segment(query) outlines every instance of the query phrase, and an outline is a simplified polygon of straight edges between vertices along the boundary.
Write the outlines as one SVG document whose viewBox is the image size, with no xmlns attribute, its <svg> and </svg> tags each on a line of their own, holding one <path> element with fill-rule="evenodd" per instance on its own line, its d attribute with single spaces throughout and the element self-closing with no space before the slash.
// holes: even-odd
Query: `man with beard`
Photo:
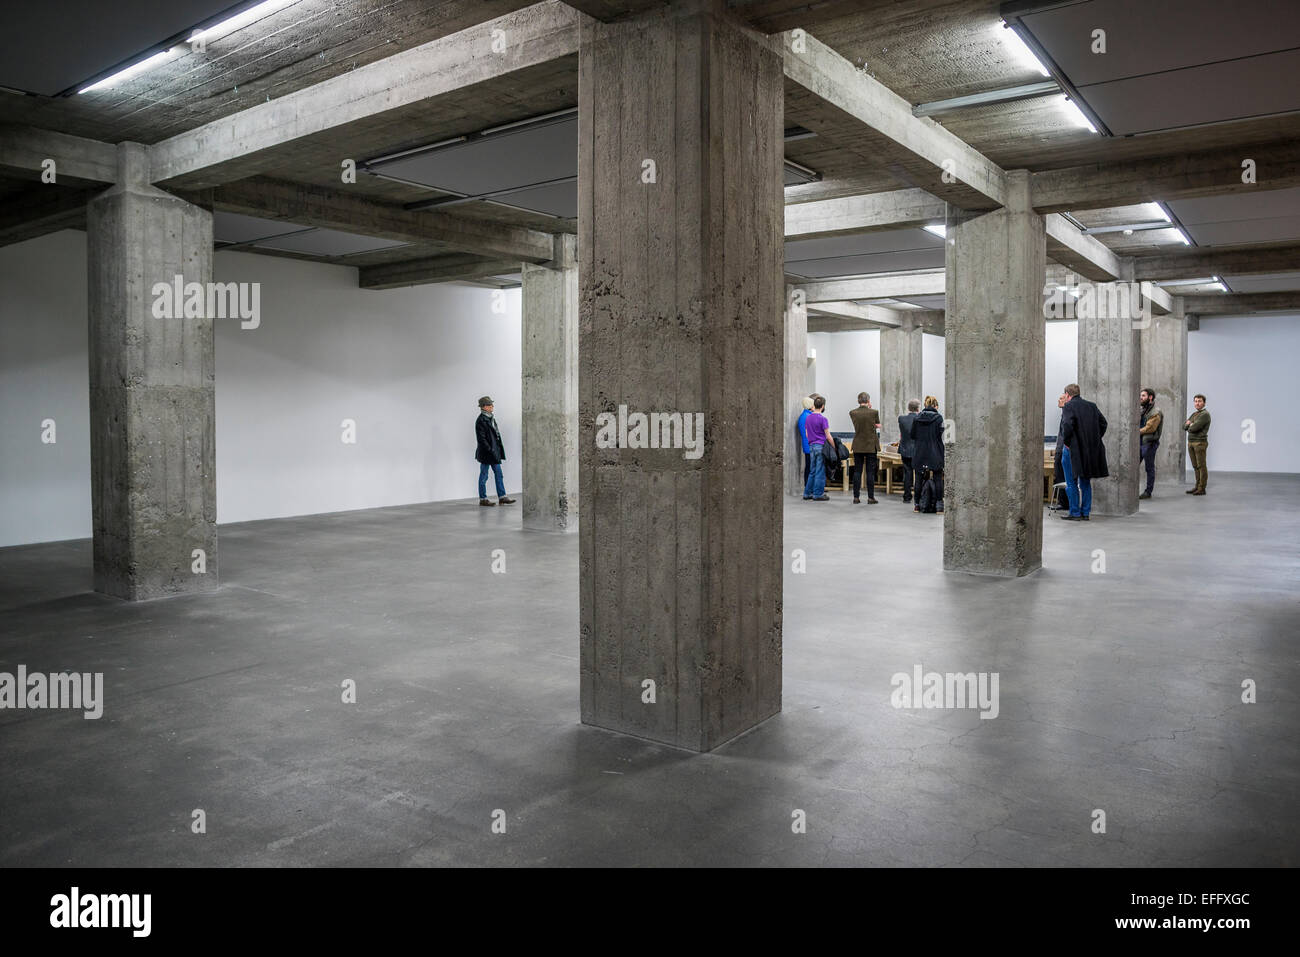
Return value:
<svg viewBox="0 0 1300 957">
<path fill-rule="evenodd" d="M 1070 513 L 1059 517 L 1071 521 L 1089 521 L 1092 495 L 1091 479 L 1108 477 L 1108 468 L 1102 438 L 1107 428 L 1106 419 L 1095 404 L 1082 398 L 1078 384 L 1069 384 L 1064 389 L 1060 430 L 1062 442 L 1062 464 Z"/>
<path fill-rule="evenodd" d="M 1139 499 L 1149 499 L 1152 495 L 1155 478 L 1155 458 L 1161 436 L 1163 424 L 1163 416 L 1161 410 L 1154 405 L 1155 392 L 1148 388 L 1142 388 L 1140 395 L 1140 460 L 1145 464 L 1146 480 L 1145 490 L 1139 495 Z"/>
</svg>

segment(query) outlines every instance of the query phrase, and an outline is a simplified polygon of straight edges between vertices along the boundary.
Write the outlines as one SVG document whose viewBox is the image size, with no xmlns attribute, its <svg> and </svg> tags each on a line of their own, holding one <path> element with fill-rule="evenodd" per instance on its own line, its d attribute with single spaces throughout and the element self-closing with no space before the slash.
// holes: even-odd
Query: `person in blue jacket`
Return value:
<svg viewBox="0 0 1300 957">
<path fill-rule="evenodd" d="M 806 396 L 803 401 L 804 408 L 797 420 L 796 428 L 803 454 L 803 482 L 807 485 L 810 467 L 810 449 L 805 429 L 805 421 L 813 408 L 814 396 Z"/>
</svg>

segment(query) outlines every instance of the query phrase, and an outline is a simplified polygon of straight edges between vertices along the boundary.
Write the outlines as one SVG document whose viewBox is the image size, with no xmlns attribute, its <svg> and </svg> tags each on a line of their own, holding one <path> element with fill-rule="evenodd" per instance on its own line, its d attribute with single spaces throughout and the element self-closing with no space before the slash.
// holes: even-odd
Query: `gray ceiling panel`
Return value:
<svg viewBox="0 0 1300 957">
<path fill-rule="evenodd" d="M 215 211 L 213 224 L 214 240 L 225 243 L 246 243 L 261 239 L 307 230 L 311 228 L 282 221 L 266 219 L 222 211 Z"/>
<path fill-rule="evenodd" d="M 357 235 L 329 229 L 314 229 L 306 232 L 257 243 L 260 247 L 276 249 L 326 257 L 339 257 L 364 252 L 404 245 L 406 243 Z"/>
<path fill-rule="evenodd" d="M 1228 195 L 1175 201 L 1169 204 L 1177 216 L 1186 225 L 1215 222 L 1273 218 L 1288 216 L 1300 217 L 1300 188 L 1238 193 Z"/>
<path fill-rule="evenodd" d="M 812 278 L 822 278 L 840 276 L 852 276 L 923 269 L 940 268 L 944 266 L 944 250 L 942 246 L 932 250 L 915 250 L 859 256 L 839 257 L 801 261 L 787 265 L 787 273 Z"/>
<path fill-rule="evenodd" d="M 1022 20 L 1072 82 L 1079 86 L 1175 70 L 1197 65 L 1245 58 L 1300 46 L 1300 5 L 1291 0 L 1092 0 L 1025 16 Z M 1093 53 L 1093 30 L 1106 30 L 1106 52 Z"/>
<path fill-rule="evenodd" d="M 1247 276 L 1226 276 L 1221 277 L 1234 292 L 1245 293 L 1289 291 L 1300 290 L 1300 271 L 1290 273 Z"/>
<path fill-rule="evenodd" d="M 1294 81 L 1300 74 L 1300 49 L 1240 60 L 1218 63 L 1080 88 L 1080 94 L 1116 135 L 1127 135 L 1300 110 L 1300 84 Z"/>
<path fill-rule="evenodd" d="M 495 201 L 506 205 L 515 206 L 531 211 L 572 219 L 577 217 L 578 195 L 577 183 L 575 182 L 533 188 L 522 190 L 498 197 Z"/>
<path fill-rule="evenodd" d="M 459 144 L 377 165 L 376 169 L 386 175 L 456 193 L 475 195 L 548 181 L 577 175 L 577 116 L 571 116 L 556 121 L 492 135 Z"/>
<path fill-rule="evenodd" d="M 1300 239 L 1300 217 L 1281 217 L 1273 219 L 1260 219 L 1201 224 L 1185 227 L 1189 235 L 1199 246 L 1233 245 L 1293 240 Z"/>
<path fill-rule="evenodd" d="M 888 230 L 840 237 L 794 241 L 785 243 L 785 258 L 788 263 L 817 259 L 846 256 L 908 251 L 937 249 L 942 253 L 943 239 L 921 229 Z"/>
</svg>

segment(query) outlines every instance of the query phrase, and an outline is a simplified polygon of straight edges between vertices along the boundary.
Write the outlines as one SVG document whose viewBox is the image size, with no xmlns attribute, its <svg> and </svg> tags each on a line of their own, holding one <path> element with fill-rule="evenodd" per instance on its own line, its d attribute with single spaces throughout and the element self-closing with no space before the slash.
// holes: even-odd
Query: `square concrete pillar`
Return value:
<svg viewBox="0 0 1300 957">
<path fill-rule="evenodd" d="M 1132 282 L 1132 262 L 1125 266 L 1128 273 L 1124 281 L 1112 283 L 1083 283 L 1076 309 L 1078 320 L 1078 382 L 1082 397 L 1095 403 L 1108 422 L 1104 439 L 1109 477 L 1092 480 L 1092 513 L 1100 515 L 1130 515 L 1138 511 L 1139 475 L 1141 468 L 1139 458 L 1140 328 L 1151 320 L 1140 316 L 1143 306 L 1137 284 Z"/>
<path fill-rule="evenodd" d="M 556 237 L 556 259 L 551 266 L 522 265 L 522 390 L 523 528 L 554 531 L 576 531 L 578 516 L 578 469 L 577 446 L 578 406 L 578 277 L 575 235 L 560 235 Z"/>
<path fill-rule="evenodd" d="M 807 307 L 803 292 L 792 287 L 787 291 L 785 319 L 785 400 L 786 424 L 783 451 L 785 490 L 787 495 L 802 497 L 804 485 L 802 443 L 796 429 L 798 419 L 804 410 L 804 399 L 811 393 L 807 382 L 810 378 L 808 352 Z"/>
<path fill-rule="evenodd" d="M 217 547 L 215 486 L 213 320 L 206 313 L 206 291 L 212 279 L 213 238 L 211 213 L 149 185 L 148 157 L 143 145 L 127 143 L 119 145 L 118 183 L 87 204 L 88 259 L 89 377 L 94 580 L 97 591 L 131 600 L 215 589 L 217 582 Z M 185 316 L 184 299 L 176 301 L 177 284 L 201 283 L 204 316 Z"/>
<path fill-rule="evenodd" d="M 882 428 L 882 443 L 898 441 L 900 437 L 898 423 L 899 417 L 906 414 L 908 399 L 922 399 L 922 329 L 906 319 L 900 328 L 881 328 L 880 333 L 880 373 L 881 393 L 875 406 L 879 409 Z"/>
<path fill-rule="evenodd" d="M 1185 317 L 1182 297 L 1174 296 L 1174 311 L 1167 315 L 1153 316 L 1149 325 L 1141 331 L 1140 361 L 1142 370 L 1139 388 L 1150 388 L 1156 392 L 1156 405 L 1165 414 L 1160 444 L 1156 454 L 1156 487 L 1158 491 L 1162 483 L 1186 484 L 1186 435 L 1181 426 L 1191 405 L 1188 395 L 1187 374 L 1187 336 L 1189 327 Z"/>
<path fill-rule="evenodd" d="M 1045 341 L 1042 289 L 1045 270 L 1045 223 L 1030 205 L 1029 174 L 1025 171 L 1008 172 L 1008 206 L 967 221 L 948 224 L 946 268 L 946 408 L 941 410 L 950 423 L 952 443 L 945 450 L 944 568 L 1000 576 L 1023 576 L 1041 567 L 1043 500 L 1042 479 Z"/>
<path fill-rule="evenodd" d="M 580 321 L 579 372 L 581 706 L 582 722 L 698 751 L 708 751 L 781 710 L 782 462 L 786 441 L 783 245 L 783 72 L 779 38 L 761 36 L 729 19 L 722 0 L 677 2 L 617 23 L 583 22 L 580 47 L 579 200 Z M 648 444 L 640 415 L 665 415 Z M 703 427 L 703 446 L 688 449 L 675 417 L 698 438 Z"/>
</svg>

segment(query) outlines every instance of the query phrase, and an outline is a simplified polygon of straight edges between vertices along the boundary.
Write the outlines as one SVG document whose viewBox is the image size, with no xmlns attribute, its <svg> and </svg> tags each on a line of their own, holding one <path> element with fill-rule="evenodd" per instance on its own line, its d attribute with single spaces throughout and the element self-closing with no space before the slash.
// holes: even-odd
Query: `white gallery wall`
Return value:
<svg viewBox="0 0 1300 957">
<path fill-rule="evenodd" d="M 827 397 L 830 422 L 833 431 L 852 431 L 848 413 L 857 406 L 857 394 L 863 390 L 871 394 L 874 407 L 880 408 L 880 361 L 879 332 L 875 330 L 854 330 L 843 332 L 822 332 L 809 334 L 809 347 L 816 350 L 817 391 Z M 919 399 L 928 393 L 937 396 L 943 404 L 945 343 L 942 336 L 922 335 L 922 394 L 914 397 Z"/>
<path fill-rule="evenodd" d="M 521 333 L 518 289 L 505 292 L 502 312 L 492 312 L 492 289 L 435 284 L 380 292 L 358 289 L 354 269 L 236 252 L 217 252 L 214 280 L 261 283 L 261 325 L 245 331 L 236 320 L 216 320 L 216 388 L 217 515 L 219 523 L 475 497 L 474 426 L 479 395 L 493 395 L 507 453 L 505 477 L 512 493 L 521 487 Z M 87 537 L 91 534 L 89 459 L 85 234 L 66 231 L 0 249 L 0 546 Z M 56 443 L 42 443 L 42 421 L 54 419 Z M 343 442 L 343 420 L 355 421 L 355 444 Z"/>
<path fill-rule="evenodd" d="M 1293 394 L 1297 363 L 1300 359 L 1300 316 L 1203 318 L 1197 331 L 1188 333 L 1188 396 L 1204 393 L 1211 416 L 1210 442 L 1207 452 L 1207 467 L 1212 471 L 1300 472 L 1300 424 L 1296 412 L 1297 403 Z M 1175 413 L 1174 427 L 1181 428 L 1189 409 Z M 1248 419 L 1255 423 L 1252 433 Z"/>
</svg>

